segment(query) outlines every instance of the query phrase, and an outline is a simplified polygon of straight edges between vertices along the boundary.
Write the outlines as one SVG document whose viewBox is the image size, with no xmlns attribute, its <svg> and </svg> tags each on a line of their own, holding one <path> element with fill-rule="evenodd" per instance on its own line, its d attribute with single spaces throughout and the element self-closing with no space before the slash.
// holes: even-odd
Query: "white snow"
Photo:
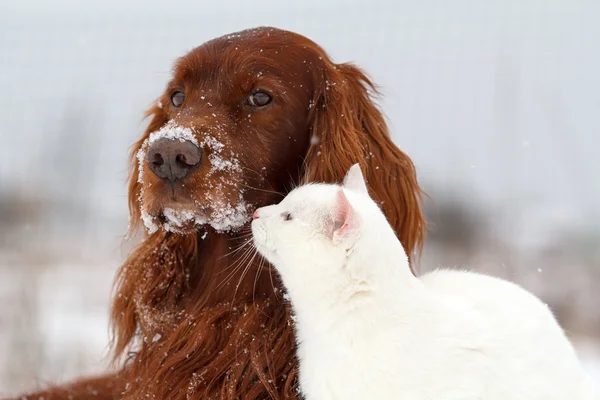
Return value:
<svg viewBox="0 0 600 400">
<path fill-rule="evenodd" d="M 208 156 L 210 162 L 212 166 L 212 171 L 219 171 L 226 170 L 237 171 L 242 170 L 237 159 L 233 159 L 229 160 L 223 158 L 217 154 L 214 153 Z"/>
<path fill-rule="evenodd" d="M 159 333 L 156 333 L 153 337 L 151 341 L 153 343 L 158 342 L 162 337 L 163 336 Z"/>
<path fill-rule="evenodd" d="M 140 207 L 141 217 L 145 227 L 146 227 L 148 233 L 151 234 L 155 233 L 158 229 L 158 225 L 155 221 L 155 217 L 152 216 L 147 213 L 141 204 Z"/>
<path fill-rule="evenodd" d="M 170 208 L 166 208 L 162 211 L 167 221 L 163 225 L 164 229 L 170 232 L 179 233 L 181 232 L 181 229 L 188 225 L 192 224 L 196 226 L 201 226 L 206 224 L 207 220 L 202 216 L 190 210 L 175 210 Z"/>
<path fill-rule="evenodd" d="M 228 170 L 234 172 L 241 172 L 242 169 L 238 160 L 233 152 L 230 152 L 229 157 L 224 157 L 224 151 L 225 145 L 217 139 L 215 137 L 207 135 L 201 143 L 201 147 L 205 146 L 212 150 L 212 152 L 208 157 L 209 161 L 211 164 L 211 172 Z"/>
<path fill-rule="evenodd" d="M 216 211 L 212 213 L 209 223 L 217 232 L 225 232 L 241 228 L 244 225 L 249 221 L 249 207 L 243 200 L 242 195 L 240 195 L 239 202 L 235 205 L 228 204 L 223 207 L 219 207 Z"/>
<path fill-rule="evenodd" d="M 142 144 L 142 145 L 136 154 L 136 157 L 138 161 L 138 175 L 137 182 L 141 184 L 145 183 L 144 182 L 143 177 L 143 170 L 144 172 L 143 163 L 144 161 L 146 156 L 146 152 L 148 147 L 148 140 L 146 139 Z"/>
<path fill-rule="evenodd" d="M 220 152 L 224 149 L 224 144 L 215 138 L 211 136 L 206 136 L 203 141 L 202 140 L 201 147 L 206 146 L 214 151 Z"/>
<path fill-rule="evenodd" d="M 198 142 L 191 129 L 177 124 L 170 120 L 167 124 L 157 131 L 151 133 L 148 139 L 150 145 L 151 144 L 158 140 L 163 138 L 170 139 L 176 139 L 182 141 L 189 141 L 193 143 L 198 146 Z"/>
</svg>

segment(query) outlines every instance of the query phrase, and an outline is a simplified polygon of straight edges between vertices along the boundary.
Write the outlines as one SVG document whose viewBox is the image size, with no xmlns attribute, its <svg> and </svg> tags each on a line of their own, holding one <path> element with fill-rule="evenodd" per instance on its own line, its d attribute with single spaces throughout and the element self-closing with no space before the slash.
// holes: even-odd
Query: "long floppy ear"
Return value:
<svg viewBox="0 0 600 400">
<path fill-rule="evenodd" d="M 350 64 L 334 64 L 323 55 L 323 67 L 315 76 L 315 87 L 311 131 L 311 144 L 305 159 L 303 174 L 304 180 L 333 183 L 341 181 L 351 165 L 358 163 L 365 175 L 371 197 L 380 204 L 389 222 L 395 231 L 409 257 L 421 250 L 426 229 L 422 206 L 422 192 L 417 181 L 415 168 L 410 158 L 397 147 L 391 139 L 383 115 L 370 96 L 377 93 L 375 86 L 361 70 Z"/>
<path fill-rule="evenodd" d="M 129 230 L 128 235 L 135 233 L 141 222 L 141 215 L 139 203 L 139 198 L 141 194 L 141 184 L 138 180 L 140 166 L 137 157 L 137 153 L 143 143 L 151 133 L 159 129 L 167 122 L 167 117 L 163 110 L 158 106 L 158 101 L 149 108 L 145 114 L 145 118 L 151 117 L 150 122 L 145 131 L 143 136 L 131 147 L 129 156 L 130 162 L 130 168 L 128 188 L 129 222 Z"/>
</svg>

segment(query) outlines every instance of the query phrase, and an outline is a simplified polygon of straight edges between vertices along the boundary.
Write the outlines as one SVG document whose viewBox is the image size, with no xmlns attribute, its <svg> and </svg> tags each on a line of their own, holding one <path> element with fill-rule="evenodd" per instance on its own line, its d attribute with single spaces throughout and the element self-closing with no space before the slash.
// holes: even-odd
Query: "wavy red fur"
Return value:
<svg viewBox="0 0 600 400">
<path fill-rule="evenodd" d="M 221 194 L 231 202 L 243 194 L 245 201 L 255 207 L 277 202 L 294 185 L 309 181 L 340 182 L 351 164 L 360 163 L 372 195 L 378 201 L 409 255 L 419 251 L 425 235 L 425 224 L 421 207 L 421 194 L 413 163 L 391 140 L 384 118 L 373 99 L 377 90 L 361 70 L 350 64 L 335 64 L 319 46 L 300 35 L 271 28 L 260 28 L 218 38 L 193 50 L 177 62 L 173 79 L 158 104 L 149 109 L 150 123 L 144 135 L 133 149 L 129 197 L 132 229 L 140 226 L 140 204 L 158 215 L 165 201 L 160 180 L 145 172 L 144 183 L 138 182 L 139 166 L 135 154 L 149 135 L 170 121 L 211 133 L 217 123 L 222 130 L 213 132 L 239 155 L 243 170 L 240 176 L 216 177 L 201 169 L 186 180 L 185 195 L 197 201 L 205 201 L 210 179 L 221 179 L 229 185 Z M 112 312 L 114 355 L 121 372 L 117 375 L 85 381 L 79 385 L 102 388 L 94 398 L 155 399 L 297 399 L 295 343 L 290 307 L 284 299 L 276 273 L 259 257 L 246 253 L 247 231 L 220 233 L 207 227 L 198 232 L 174 233 L 161 229 L 145 238 L 129 256 L 117 274 Z M 262 85 L 269 85 L 275 101 L 272 109 L 254 113 L 239 103 L 260 77 Z M 65 386 L 34 395 L 59 399 L 92 397 Z M 170 94 L 175 89 L 186 91 L 186 112 L 168 108 Z M 209 108 L 204 101 L 206 96 L 213 96 Z"/>
</svg>

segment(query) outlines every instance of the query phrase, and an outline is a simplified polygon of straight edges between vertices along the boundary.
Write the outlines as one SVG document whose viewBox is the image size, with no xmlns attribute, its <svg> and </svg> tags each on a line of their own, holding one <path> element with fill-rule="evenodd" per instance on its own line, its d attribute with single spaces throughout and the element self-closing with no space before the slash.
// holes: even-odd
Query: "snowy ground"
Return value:
<svg viewBox="0 0 600 400">
<path fill-rule="evenodd" d="M 108 315 L 111 286 L 116 264 L 58 265 L 49 264 L 33 268 L 21 265 L 0 263 L 0 339 L 0 394 L 16 393 L 49 382 L 59 382 L 81 374 L 99 372 L 106 369 L 108 349 Z"/>
<path fill-rule="evenodd" d="M 60 382 L 76 376 L 102 371 L 107 366 L 108 326 L 108 310 L 112 280 L 117 264 L 114 260 L 99 264 L 48 264 L 42 267 L 26 267 L 17 263 L 9 264 L 3 261 L 0 265 L 0 305 L 0 394 L 15 394 L 32 387 L 50 382 Z M 600 388 L 600 340 L 581 337 L 574 340 L 583 363 Z"/>
</svg>

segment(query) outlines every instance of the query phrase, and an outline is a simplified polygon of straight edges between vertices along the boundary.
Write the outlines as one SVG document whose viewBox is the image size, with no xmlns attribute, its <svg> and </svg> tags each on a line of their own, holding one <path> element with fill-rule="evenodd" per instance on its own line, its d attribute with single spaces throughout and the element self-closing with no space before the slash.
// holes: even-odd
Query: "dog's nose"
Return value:
<svg viewBox="0 0 600 400">
<path fill-rule="evenodd" d="M 156 176 L 174 182 L 187 176 L 192 169 L 200 163 L 201 159 L 201 152 L 200 148 L 190 141 L 184 141 L 162 138 L 153 143 L 148 150 L 146 159 L 149 166 Z"/>
<path fill-rule="evenodd" d="M 259 215 L 258 210 L 255 210 L 253 214 L 253 220 L 254 220 L 259 218 Z"/>
</svg>

